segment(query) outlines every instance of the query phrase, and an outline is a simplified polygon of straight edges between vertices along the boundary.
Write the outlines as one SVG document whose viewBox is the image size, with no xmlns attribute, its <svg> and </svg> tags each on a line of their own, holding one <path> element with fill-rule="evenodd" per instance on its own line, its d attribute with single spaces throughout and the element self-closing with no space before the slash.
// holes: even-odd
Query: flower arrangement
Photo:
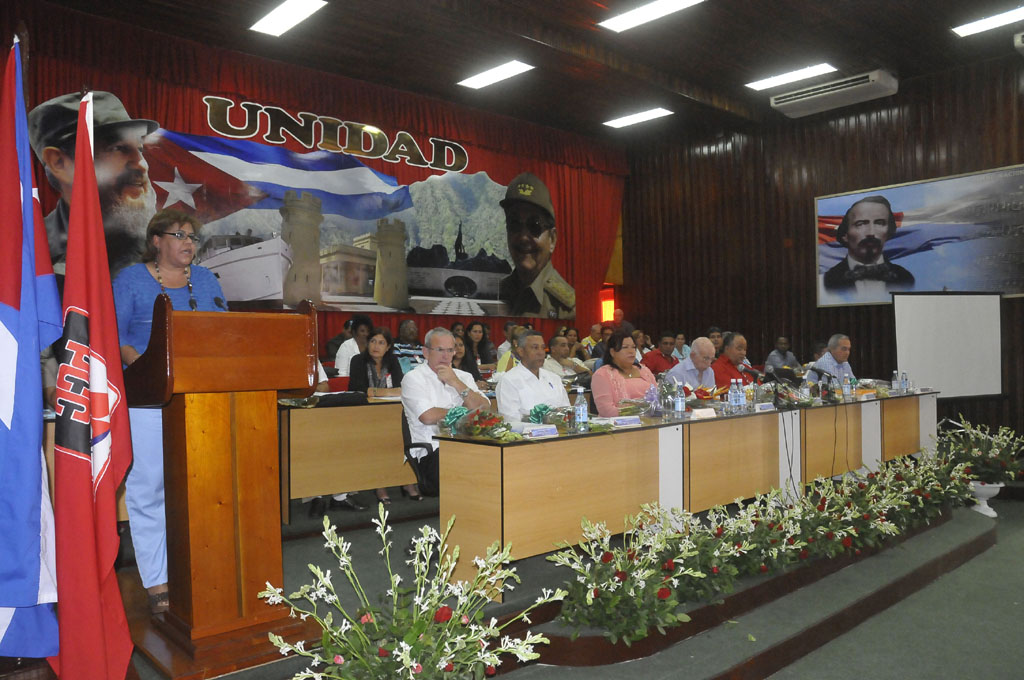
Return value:
<svg viewBox="0 0 1024 680">
<path fill-rule="evenodd" d="M 522 440 L 521 435 L 512 431 L 511 427 L 501 415 L 485 409 L 476 409 L 472 411 L 462 406 L 457 406 L 450 409 L 443 420 L 443 425 L 449 429 L 453 434 L 462 434 L 468 436 L 495 440 L 503 442 Z"/>
<path fill-rule="evenodd" d="M 391 585 L 379 607 L 372 604 L 360 582 L 349 555 L 350 544 L 341 538 L 325 516 L 323 535 L 359 605 L 347 610 L 341 603 L 330 571 L 309 564 L 314 582 L 287 596 L 268 582 L 267 589 L 258 595 L 271 605 L 286 604 L 294 616 L 315 619 L 323 631 L 320 648 L 307 650 L 302 642 L 288 643 L 273 633 L 269 639 L 285 656 L 291 652 L 309 659 L 309 668 L 293 676 L 294 680 L 338 678 L 389 680 L 396 678 L 422 679 L 481 678 L 495 674 L 503 654 L 511 654 L 521 661 L 536 659 L 535 645 L 549 642 L 543 635 L 527 632 L 523 638 L 502 637 L 502 629 L 521 618 L 528 622 L 528 612 L 542 604 L 563 599 L 565 590 L 543 591 L 534 604 L 501 624 L 494 617 L 485 623 L 483 609 L 493 594 L 512 589 L 519 580 L 514 568 L 509 568 L 510 546 L 500 550 L 496 541 L 483 557 L 473 558 L 478 571 L 472 582 L 450 582 L 460 550 L 447 544 L 454 517 L 440 536 L 432 527 L 424 526 L 414 541 L 413 558 L 406 563 L 411 564 L 415 581 L 408 587 L 401 586 L 401 577 L 391 568 L 388 512 L 379 505 L 379 518 L 373 520 L 383 545 L 381 550 Z"/>
<path fill-rule="evenodd" d="M 1024 467 L 1020 457 L 1024 451 L 1024 438 L 1019 437 L 1011 428 L 1002 425 L 994 435 L 986 425 L 973 425 L 961 416 L 960 421 L 955 423 L 940 434 L 937 440 L 937 452 L 947 460 L 949 465 L 965 464 L 965 474 L 976 481 L 988 484 L 1010 481 L 1024 476 Z"/>
<path fill-rule="evenodd" d="M 865 548 L 879 547 L 889 538 L 937 517 L 945 507 L 962 505 L 971 494 L 964 463 L 950 465 L 944 458 L 926 452 L 919 460 L 902 459 L 885 463 L 879 471 L 847 475 L 838 481 L 818 479 L 794 500 L 778 489 L 747 502 L 737 499 L 735 511 L 715 506 L 702 519 L 681 510 L 644 506 L 637 518 L 628 518 L 623 546 L 612 548 L 607 528 L 582 521 L 584 539 L 578 547 L 566 547 L 548 559 L 575 572 L 575 579 L 568 581 L 560 619 L 577 632 L 583 627 L 600 627 L 611 641 L 631 642 L 645 637 L 650 629 L 660 630 L 687 620 L 679 605 L 688 602 L 709 602 L 733 590 L 739 577 L 771 573 L 818 558 L 830 558 L 845 554 L 860 555 Z M 660 564 L 664 574 L 659 580 L 654 574 Z"/>
</svg>

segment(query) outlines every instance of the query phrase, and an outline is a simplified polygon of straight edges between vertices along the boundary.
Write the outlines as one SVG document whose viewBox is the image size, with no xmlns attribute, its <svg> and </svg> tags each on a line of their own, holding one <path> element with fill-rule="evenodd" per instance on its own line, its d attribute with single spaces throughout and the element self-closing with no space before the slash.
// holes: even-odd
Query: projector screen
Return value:
<svg viewBox="0 0 1024 680">
<path fill-rule="evenodd" d="M 941 391 L 940 398 L 944 398 L 1001 394 L 1001 341 L 1000 294 L 934 293 L 894 293 L 893 298 L 897 348 L 898 370 L 907 374 L 917 387 L 930 387 Z"/>
</svg>

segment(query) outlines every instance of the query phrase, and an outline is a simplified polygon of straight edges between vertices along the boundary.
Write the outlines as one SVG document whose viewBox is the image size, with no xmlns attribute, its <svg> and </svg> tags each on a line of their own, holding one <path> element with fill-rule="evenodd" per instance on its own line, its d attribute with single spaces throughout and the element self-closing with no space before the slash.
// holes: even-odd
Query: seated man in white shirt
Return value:
<svg viewBox="0 0 1024 680">
<path fill-rule="evenodd" d="M 518 337 L 520 364 L 509 370 L 495 388 L 499 413 L 509 422 L 524 421 L 534 406 L 543 403 L 551 407 L 570 406 L 568 396 L 559 376 L 543 368 L 546 356 L 542 333 L 536 331 L 526 331 Z"/>
<path fill-rule="evenodd" d="M 439 445 L 432 438 L 439 434 L 439 425 L 451 407 L 462 405 L 470 409 L 485 408 L 489 406 L 489 400 L 479 389 L 469 373 L 451 367 L 455 350 L 454 337 L 448 329 L 437 327 L 427 333 L 423 349 L 426 360 L 403 377 L 401 388 L 401 399 L 409 428 L 411 443 L 428 443 L 436 454 Z M 414 484 L 404 490 L 414 498 L 420 497 Z M 422 457 L 422 450 L 416 449 L 413 454 Z"/>
<path fill-rule="evenodd" d="M 567 337 L 560 335 L 555 335 L 549 341 L 549 356 L 544 360 L 543 368 L 561 377 L 571 377 L 581 374 L 589 375 L 590 371 L 578 358 L 570 356 L 570 347 Z"/>
</svg>

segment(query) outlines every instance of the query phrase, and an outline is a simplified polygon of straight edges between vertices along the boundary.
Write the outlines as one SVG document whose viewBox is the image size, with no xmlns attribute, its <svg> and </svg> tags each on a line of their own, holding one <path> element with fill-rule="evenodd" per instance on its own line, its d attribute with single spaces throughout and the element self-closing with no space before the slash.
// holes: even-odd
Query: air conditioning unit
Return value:
<svg viewBox="0 0 1024 680">
<path fill-rule="evenodd" d="M 870 100 L 895 94 L 898 90 L 898 81 L 896 77 L 882 69 L 816 85 L 771 97 L 771 106 L 790 118 L 797 118 Z"/>
</svg>

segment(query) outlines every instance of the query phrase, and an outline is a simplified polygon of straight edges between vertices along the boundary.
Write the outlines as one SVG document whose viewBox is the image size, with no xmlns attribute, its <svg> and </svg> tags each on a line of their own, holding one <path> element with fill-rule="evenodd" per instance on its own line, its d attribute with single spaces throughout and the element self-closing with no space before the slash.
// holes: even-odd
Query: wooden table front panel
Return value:
<svg viewBox="0 0 1024 680">
<path fill-rule="evenodd" d="M 415 475 L 404 459 L 401 423 L 402 407 L 399 402 L 357 406 L 305 409 L 291 409 L 281 415 L 288 420 L 288 440 L 284 443 L 290 451 L 290 499 L 414 483 Z"/>
<path fill-rule="evenodd" d="M 699 512 L 715 506 L 731 503 L 737 498 L 749 498 L 759 493 L 766 492 L 779 484 L 779 434 L 777 413 L 772 413 L 736 419 L 702 421 L 686 424 L 684 430 L 684 508 L 691 512 Z"/>
<path fill-rule="evenodd" d="M 461 559 L 454 578 L 470 580 L 475 572 L 471 558 L 485 554 L 487 547 L 497 539 L 511 546 L 514 560 L 552 551 L 560 541 L 577 542 L 581 539 L 580 519 L 585 517 L 594 522 L 605 522 L 613 533 L 622 532 L 625 516 L 637 514 L 642 504 L 658 500 L 658 431 L 651 429 L 576 439 L 556 439 L 509 447 L 493 447 L 453 441 L 441 441 L 441 522 L 443 526 L 451 515 L 456 515 L 450 543 L 460 545 Z"/>
<path fill-rule="evenodd" d="M 820 477 L 828 477 L 859 469 L 862 465 L 862 437 L 861 406 L 857 403 L 809 409 L 802 410 L 801 450 L 804 463 L 801 479 L 806 483 Z"/>
<path fill-rule="evenodd" d="M 915 453 L 920 450 L 920 406 L 918 397 L 910 396 L 900 398 L 881 400 L 882 453 L 882 461 L 888 461 L 903 456 Z"/>
</svg>

